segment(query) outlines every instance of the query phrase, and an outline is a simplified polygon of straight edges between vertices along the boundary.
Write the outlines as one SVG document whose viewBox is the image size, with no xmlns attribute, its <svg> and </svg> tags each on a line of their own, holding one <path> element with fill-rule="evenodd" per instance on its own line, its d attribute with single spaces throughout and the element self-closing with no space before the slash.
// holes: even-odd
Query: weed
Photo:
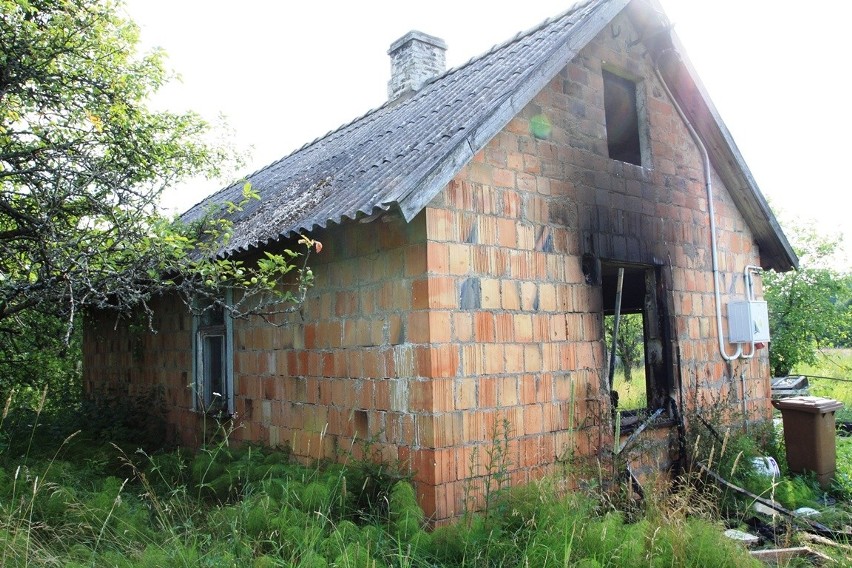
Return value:
<svg viewBox="0 0 852 568">
<path fill-rule="evenodd" d="M 483 444 L 472 467 L 478 476 L 482 512 L 467 511 L 464 521 L 425 532 L 425 515 L 417 502 L 415 489 L 397 464 L 374 463 L 376 452 L 364 451 L 372 460 L 348 459 L 344 465 L 321 462 L 306 466 L 291 462 L 289 453 L 254 447 L 235 447 L 222 437 L 193 455 L 189 451 L 124 453 L 119 446 L 96 445 L 84 432 L 48 453 L 42 448 L 28 456 L 0 454 L 0 561 L 5 566 L 41 565 L 146 567 L 163 566 L 373 566 L 378 567 L 477 566 L 752 566 L 746 553 L 721 537 L 720 509 L 712 494 L 689 477 L 670 491 L 663 479 L 646 484 L 646 501 L 629 514 L 616 510 L 607 464 L 599 464 L 597 484 L 591 483 L 581 491 L 567 491 L 565 481 L 557 476 L 521 487 L 508 488 L 510 426 L 505 422 L 496 424 L 490 443 Z M 748 456 L 765 449 L 729 431 L 720 441 L 695 445 L 709 448 L 703 458 L 747 481 Z M 763 490 L 793 502 L 807 502 L 808 480 L 778 480 Z M 704 431 L 702 440 L 714 439 Z"/>
</svg>

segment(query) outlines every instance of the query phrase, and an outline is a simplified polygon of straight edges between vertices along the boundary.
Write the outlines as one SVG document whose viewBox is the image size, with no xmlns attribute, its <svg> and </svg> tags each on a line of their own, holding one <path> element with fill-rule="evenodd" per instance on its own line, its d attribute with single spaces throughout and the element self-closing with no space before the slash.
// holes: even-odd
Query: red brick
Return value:
<svg viewBox="0 0 852 568">
<path fill-rule="evenodd" d="M 523 405 L 527 405 L 536 402 L 536 376 L 532 374 L 529 374 L 519 377 L 519 402 Z"/>
<path fill-rule="evenodd" d="M 484 357 L 485 355 L 484 369 L 486 374 L 501 374 L 505 372 L 504 349 L 502 345 L 496 344 L 489 344 L 484 346 Z"/>
<path fill-rule="evenodd" d="M 480 344 L 471 344 L 462 346 L 462 376 L 476 376 L 485 373 L 484 356 L 484 346 Z"/>
<path fill-rule="evenodd" d="M 537 344 L 527 344 L 523 346 L 524 360 L 524 370 L 531 372 L 542 371 L 542 359 L 540 346 Z"/>
<path fill-rule="evenodd" d="M 535 305 L 537 298 L 537 285 L 533 282 L 521 282 L 521 309 L 525 311 L 532 311 L 535 309 Z"/>
<path fill-rule="evenodd" d="M 428 323 L 430 341 L 433 343 L 445 343 L 451 341 L 452 335 L 451 312 L 443 311 L 437 311 L 433 310 L 429 312 Z"/>
<path fill-rule="evenodd" d="M 505 310 L 516 310 L 520 309 L 520 297 L 517 283 L 510 280 L 500 280 L 500 287 L 501 307 Z"/>
<path fill-rule="evenodd" d="M 449 257 L 448 261 L 449 265 L 449 273 L 462 275 L 469 273 L 471 265 L 471 258 L 470 246 L 466 244 L 448 244 L 448 253 Z"/>
<path fill-rule="evenodd" d="M 506 345 L 505 349 L 506 365 L 506 373 L 519 373 L 525 371 L 524 348 L 522 345 L 514 344 Z"/>
<path fill-rule="evenodd" d="M 430 343 L 430 312 L 426 311 L 418 311 L 408 313 L 407 327 L 408 331 L 407 336 L 408 341 L 412 343 Z"/>
<path fill-rule="evenodd" d="M 431 377 L 453 377 L 458 374 L 459 364 L 459 352 L 457 346 L 450 344 L 446 344 L 432 347 L 429 351 L 431 362 Z"/>
<path fill-rule="evenodd" d="M 500 246 L 512 248 L 517 247 L 517 219 L 512 219 L 498 218 L 497 221 L 498 241 Z"/>
<path fill-rule="evenodd" d="M 533 341 L 533 322 L 532 317 L 528 314 L 522 314 L 513 314 L 514 326 L 514 337 L 516 342 L 525 343 Z"/>
<path fill-rule="evenodd" d="M 494 315 L 494 322 L 495 334 L 494 339 L 498 342 L 506 343 L 514 341 L 514 319 L 512 314 L 504 313 L 499 313 Z"/>
<path fill-rule="evenodd" d="M 456 400 L 455 407 L 462 410 L 477 407 L 477 379 L 473 378 L 461 378 L 456 380 L 455 393 Z"/>
<path fill-rule="evenodd" d="M 431 277 L 428 279 L 429 307 L 441 309 L 451 309 L 458 308 L 458 293 L 456 287 L 456 282 L 453 278 L 443 277 Z"/>
<path fill-rule="evenodd" d="M 406 277 L 416 277 L 425 274 L 427 269 L 427 256 L 425 244 L 417 244 L 407 247 L 404 252 L 405 260 L 405 266 L 404 273 Z"/>
<path fill-rule="evenodd" d="M 478 380 L 478 403 L 479 407 L 484 408 L 495 407 L 497 404 L 497 393 L 498 379 L 490 377 L 480 377 Z"/>
<path fill-rule="evenodd" d="M 494 317 L 490 312 L 479 311 L 474 313 L 473 317 L 474 321 L 474 337 L 476 341 L 486 343 L 494 342 L 496 338 L 496 333 Z"/>
<path fill-rule="evenodd" d="M 450 262 L 449 249 L 446 243 L 429 242 L 427 245 L 427 269 L 429 273 L 436 274 L 447 274 L 450 272 L 449 268 Z"/>
<path fill-rule="evenodd" d="M 454 339 L 458 342 L 470 342 L 473 338 L 473 316 L 468 312 L 452 312 L 452 318 L 454 334 Z"/>
<path fill-rule="evenodd" d="M 484 309 L 499 309 L 501 305 L 500 292 L 500 281 L 495 279 L 485 278 L 481 278 L 481 307 Z"/>
<path fill-rule="evenodd" d="M 518 192 L 514 191 L 504 191 L 502 194 L 503 208 L 502 212 L 503 216 L 517 220 L 521 215 L 521 205 L 522 199 Z M 516 177 L 516 184 L 519 183 Z"/>
<path fill-rule="evenodd" d="M 430 303 L 429 278 L 416 279 L 412 284 L 411 293 L 411 307 L 416 310 L 427 309 L 430 307 Z"/>
<path fill-rule="evenodd" d="M 518 404 L 518 381 L 516 377 L 507 377 L 500 380 L 498 384 L 498 405 L 502 407 L 515 406 Z"/>
<path fill-rule="evenodd" d="M 426 210 L 426 227 L 427 235 L 430 240 L 443 241 L 450 241 L 455 239 L 454 229 L 455 225 L 455 216 L 452 211 L 427 207 Z"/>
</svg>

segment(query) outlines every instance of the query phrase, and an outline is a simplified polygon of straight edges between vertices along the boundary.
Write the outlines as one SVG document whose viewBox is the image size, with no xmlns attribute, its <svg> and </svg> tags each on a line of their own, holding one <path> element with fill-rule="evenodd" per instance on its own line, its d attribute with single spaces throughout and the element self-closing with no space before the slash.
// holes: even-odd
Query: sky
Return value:
<svg viewBox="0 0 852 568">
<path fill-rule="evenodd" d="M 298 0 L 126 0 L 126 14 L 140 26 L 142 50 L 161 47 L 168 53 L 168 66 L 181 76 L 159 93 L 153 105 L 174 110 L 193 110 L 214 123 L 223 115 L 229 127 L 222 137 L 247 158 L 244 166 L 218 181 L 192 180 L 164 194 L 163 205 L 173 211 L 183 211 L 229 181 L 243 177 L 384 103 L 390 71 L 388 45 L 412 29 L 443 38 L 448 45 L 447 67 L 455 67 L 572 6 L 573 0 L 529 0 L 511 3 L 477 0 L 388 1 Z M 852 4 L 835 0 L 812 0 L 807 3 L 789 0 L 660 0 L 690 59 L 761 189 L 783 224 L 810 223 L 825 234 L 843 234 L 846 252 L 837 262 L 852 269 L 852 174 L 852 101 L 849 96 L 847 65 L 850 52 L 847 27 Z"/>
</svg>

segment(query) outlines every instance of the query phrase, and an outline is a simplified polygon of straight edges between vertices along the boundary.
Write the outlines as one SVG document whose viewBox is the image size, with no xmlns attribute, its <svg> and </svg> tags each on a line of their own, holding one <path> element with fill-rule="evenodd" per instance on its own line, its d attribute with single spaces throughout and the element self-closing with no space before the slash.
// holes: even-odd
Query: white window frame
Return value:
<svg viewBox="0 0 852 568">
<path fill-rule="evenodd" d="M 203 321 L 203 313 L 197 313 L 193 318 L 192 336 L 193 340 L 193 381 L 192 385 L 193 393 L 193 410 L 197 412 L 207 412 L 213 414 L 224 414 L 230 416 L 234 414 L 233 321 L 226 308 L 223 312 L 223 324 L 205 325 Z M 223 344 L 221 351 L 220 367 L 223 373 L 221 390 L 225 391 L 215 395 L 221 398 L 221 402 L 216 404 L 211 377 L 206 376 L 207 340 L 213 337 L 221 337 Z M 226 294 L 225 303 L 230 305 L 231 299 L 231 294 L 229 290 Z"/>
</svg>

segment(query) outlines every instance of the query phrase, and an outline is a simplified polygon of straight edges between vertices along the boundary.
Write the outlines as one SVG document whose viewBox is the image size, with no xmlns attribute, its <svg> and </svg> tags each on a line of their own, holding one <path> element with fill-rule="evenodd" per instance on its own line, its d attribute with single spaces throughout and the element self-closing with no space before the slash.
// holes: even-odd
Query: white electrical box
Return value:
<svg viewBox="0 0 852 568">
<path fill-rule="evenodd" d="M 763 301 L 744 301 L 732 302 L 728 304 L 728 320 L 729 336 L 728 340 L 732 343 L 766 343 L 770 341 L 768 313 L 767 303 Z"/>
</svg>

